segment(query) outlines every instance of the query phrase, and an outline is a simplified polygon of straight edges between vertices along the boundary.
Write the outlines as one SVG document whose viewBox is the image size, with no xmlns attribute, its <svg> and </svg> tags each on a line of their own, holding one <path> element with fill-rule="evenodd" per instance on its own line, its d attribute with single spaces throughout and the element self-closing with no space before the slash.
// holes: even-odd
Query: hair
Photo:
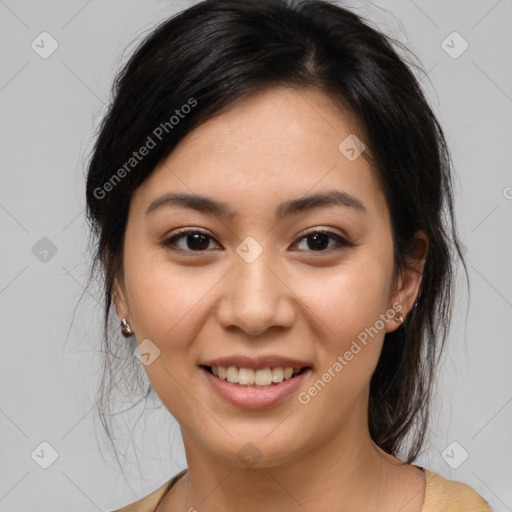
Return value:
<svg viewBox="0 0 512 512">
<path fill-rule="evenodd" d="M 129 398 L 136 388 L 144 392 L 138 402 L 154 393 L 138 363 L 119 334 L 118 322 L 111 331 L 114 282 L 123 275 L 123 245 L 131 195 L 190 131 L 253 93 L 275 85 L 320 90 L 353 115 L 367 150 L 363 154 L 373 166 L 390 210 L 395 272 L 405 269 L 414 254 L 415 233 L 422 229 L 430 240 L 416 304 L 401 327 L 385 335 L 382 351 L 370 385 L 368 422 L 371 438 L 382 450 L 397 456 L 407 443 L 406 463 L 415 459 L 422 450 L 428 426 L 435 372 L 448 334 L 454 293 L 456 256 L 460 259 L 468 276 L 456 230 L 453 203 L 452 165 L 444 134 L 404 56 L 400 57 L 394 45 L 408 52 L 400 43 L 378 31 L 354 12 L 323 0 L 204 0 L 160 23 L 139 45 L 114 80 L 111 103 L 101 123 L 88 166 L 86 188 L 87 214 L 94 246 L 94 258 L 90 276 L 100 273 L 104 298 L 103 346 L 104 360 L 103 376 L 97 395 L 98 413 L 111 442 L 111 398 L 122 372 Z M 133 153 L 151 140 L 156 144 L 143 158 L 132 161 Z"/>
</svg>

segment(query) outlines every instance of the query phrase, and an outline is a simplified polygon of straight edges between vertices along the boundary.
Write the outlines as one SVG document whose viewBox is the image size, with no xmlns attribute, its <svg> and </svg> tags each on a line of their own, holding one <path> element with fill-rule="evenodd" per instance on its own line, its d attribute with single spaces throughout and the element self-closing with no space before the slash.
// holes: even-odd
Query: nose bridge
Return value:
<svg viewBox="0 0 512 512">
<path fill-rule="evenodd" d="M 276 258 L 272 251 L 257 247 L 250 239 L 246 245 L 240 244 L 233 258 L 233 268 L 229 278 L 226 282 L 222 292 L 221 305 L 218 310 L 219 321 L 226 327 L 235 325 L 252 335 L 256 335 L 273 326 L 290 326 L 294 318 L 294 309 L 290 299 L 290 291 L 279 277 L 279 267 L 276 263 Z"/>
</svg>

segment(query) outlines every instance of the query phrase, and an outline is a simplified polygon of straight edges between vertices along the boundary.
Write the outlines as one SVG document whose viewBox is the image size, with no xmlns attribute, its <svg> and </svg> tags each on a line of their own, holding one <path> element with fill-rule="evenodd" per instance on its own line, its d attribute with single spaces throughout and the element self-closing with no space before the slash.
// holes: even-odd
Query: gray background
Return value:
<svg viewBox="0 0 512 512">
<path fill-rule="evenodd" d="M 140 39 L 157 21 L 195 2 L 147 1 L 48 1 L 0 0 L 0 64 L 1 154 L 0 220 L 1 234 L 0 279 L 0 308 L 2 335 L 0 422 L 0 511 L 24 510 L 81 512 L 116 508 L 149 493 L 186 465 L 179 429 L 164 409 L 127 415 L 125 440 L 127 485 L 107 450 L 99 423 L 94 417 L 93 402 L 100 369 L 99 341 L 101 321 L 100 295 L 90 288 L 79 303 L 88 270 L 87 231 L 84 221 L 84 165 L 91 149 L 95 129 L 105 109 L 114 73 Z M 470 484 L 500 511 L 512 511 L 512 450 L 510 438 L 512 414 L 511 349 L 512 275 L 510 271 L 512 240 L 512 67 L 512 0 L 446 1 L 396 0 L 383 2 L 348 2 L 354 10 L 372 19 L 382 30 L 405 43 L 419 58 L 430 78 L 421 80 L 446 132 L 457 174 L 457 218 L 470 272 L 471 292 L 469 315 L 465 323 L 466 293 L 461 286 L 450 343 L 438 384 L 434 421 L 426 451 L 417 462 L 450 478 Z M 48 31 L 59 48 L 45 60 L 30 46 L 34 40 L 39 52 L 50 50 L 52 41 L 41 32 Z M 454 59 L 464 42 L 451 32 L 457 31 L 470 47 Z M 51 462 L 52 448 L 58 457 L 46 470 L 40 466 Z"/>
</svg>

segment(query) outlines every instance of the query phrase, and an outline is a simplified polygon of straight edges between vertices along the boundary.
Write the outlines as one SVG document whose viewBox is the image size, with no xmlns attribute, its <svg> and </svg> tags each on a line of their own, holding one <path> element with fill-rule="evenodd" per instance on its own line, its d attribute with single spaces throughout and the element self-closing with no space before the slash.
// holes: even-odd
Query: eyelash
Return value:
<svg viewBox="0 0 512 512">
<path fill-rule="evenodd" d="M 333 248 L 315 251 L 313 250 L 306 250 L 305 252 L 324 254 L 329 254 L 334 251 L 338 251 L 344 248 L 357 246 L 351 242 L 334 232 L 322 229 L 313 229 L 304 233 L 297 240 L 297 242 L 317 234 L 325 235 L 334 240 L 338 244 Z M 215 239 L 207 233 L 200 230 L 185 228 L 164 241 L 160 245 L 163 247 L 175 252 L 188 253 L 197 253 L 197 255 L 203 255 L 207 250 L 194 251 L 192 250 L 176 248 L 176 242 L 181 239 L 186 237 L 186 235 L 197 234 L 201 234 L 213 240 Z"/>
</svg>

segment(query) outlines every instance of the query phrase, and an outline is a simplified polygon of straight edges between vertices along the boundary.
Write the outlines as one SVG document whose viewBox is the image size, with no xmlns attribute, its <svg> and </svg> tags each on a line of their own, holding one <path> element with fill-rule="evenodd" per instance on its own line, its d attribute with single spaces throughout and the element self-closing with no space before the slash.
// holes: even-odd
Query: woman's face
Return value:
<svg viewBox="0 0 512 512">
<path fill-rule="evenodd" d="M 261 466 L 274 466 L 326 444 L 349 439 L 356 443 L 368 436 L 367 421 L 369 381 L 378 361 L 385 333 L 401 325 L 392 317 L 399 294 L 393 294 L 393 248 L 389 211 L 372 168 L 351 138 L 355 128 L 351 121 L 320 91 L 274 87 L 253 95 L 191 132 L 132 195 L 126 232 L 123 276 L 116 301 L 119 314 L 127 318 L 138 339 L 149 380 L 165 406 L 180 423 L 186 447 L 240 465 L 248 463 L 247 454 Z M 228 370 L 228 378 L 240 377 L 243 385 L 220 380 L 201 365 L 245 367 L 241 372 Z M 280 367 L 309 368 L 297 377 L 260 387 L 246 385 L 255 377 L 261 383 L 283 378 Z M 398 289 L 405 314 L 414 298 L 414 283 Z M 167 194 L 181 194 L 189 200 L 162 201 Z M 189 197 L 198 195 L 222 207 Z M 320 193 L 325 200 L 307 200 Z"/>
</svg>

